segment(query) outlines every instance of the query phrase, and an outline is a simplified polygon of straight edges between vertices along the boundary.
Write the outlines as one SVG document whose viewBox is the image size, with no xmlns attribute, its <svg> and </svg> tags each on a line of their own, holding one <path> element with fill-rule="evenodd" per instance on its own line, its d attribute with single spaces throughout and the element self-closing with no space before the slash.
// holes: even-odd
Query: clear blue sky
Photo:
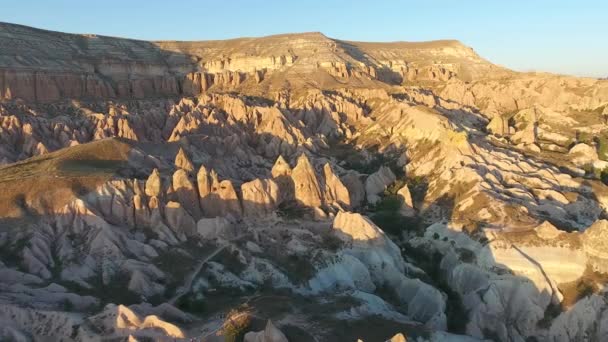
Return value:
<svg viewBox="0 0 608 342">
<path fill-rule="evenodd" d="M 367 1 L 349 0 L 282 0 L 216 0 L 212 1 L 108 0 L 0 0 L 0 21 L 16 23 L 48 29 L 76 33 L 90 33 L 153 40 L 196 40 L 219 39 L 243 36 L 260 36 L 278 33 L 313 31 L 320 31 L 331 37 L 342 39 L 368 41 L 414 41 L 438 39 L 457 39 L 472 47 L 482 56 L 495 63 L 522 71 L 537 70 L 578 75 L 608 77 L 608 1 L 604 0 L 494 0 L 478 1 L 456 0 L 418 1 L 380 0 Z"/>
</svg>

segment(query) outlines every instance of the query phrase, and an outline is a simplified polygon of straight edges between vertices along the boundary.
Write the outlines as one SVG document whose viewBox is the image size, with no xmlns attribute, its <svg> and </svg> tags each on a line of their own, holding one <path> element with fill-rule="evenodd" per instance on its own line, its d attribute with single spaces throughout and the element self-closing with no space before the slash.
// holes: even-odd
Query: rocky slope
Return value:
<svg viewBox="0 0 608 342">
<path fill-rule="evenodd" d="M 539 341 L 604 340 L 607 333 L 606 270 L 607 149 L 608 81 L 544 74 L 522 74 L 493 65 L 457 41 L 374 43 L 340 41 L 315 32 L 208 42 L 148 42 L 99 36 L 65 34 L 9 24 L 0 26 L 0 340 L 107 340 L 242 339 L 246 341 L 430 340 L 435 341 Z"/>
</svg>

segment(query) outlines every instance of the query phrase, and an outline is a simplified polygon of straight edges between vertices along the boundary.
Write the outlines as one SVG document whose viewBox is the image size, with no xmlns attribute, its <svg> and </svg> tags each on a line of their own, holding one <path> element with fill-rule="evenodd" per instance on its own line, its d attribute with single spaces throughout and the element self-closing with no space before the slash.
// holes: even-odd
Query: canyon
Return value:
<svg viewBox="0 0 608 342">
<path fill-rule="evenodd" d="M 457 40 L 378 43 L 337 40 L 315 32 L 215 41 L 149 41 L 48 31 L 0 22 L 0 341 L 172 341 L 176 340 L 231 341 L 601 341 L 608 338 L 608 251 L 608 80 L 514 71 L 491 63 Z"/>
</svg>

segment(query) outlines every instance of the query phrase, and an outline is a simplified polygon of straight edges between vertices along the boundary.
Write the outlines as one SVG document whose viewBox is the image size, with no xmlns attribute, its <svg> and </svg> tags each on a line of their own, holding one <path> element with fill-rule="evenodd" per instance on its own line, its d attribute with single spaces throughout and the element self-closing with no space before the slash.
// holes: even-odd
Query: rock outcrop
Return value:
<svg viewBox="0 0 608 342">
<path fill-rule="evenodd" d="M 175 158 L 175 166 L 184 170 L 187 172 L 193 172 L 194 170 L 194 166 L 192 162 L 186 153 L 184 149 L 180 147 L 178 152 Z"/>
<path fill-rule="evenodd" d="M 278 329 L 274 326 L 271 320 L 268 321 L 264 330 L 259 332 L 249 332 L 245 334 L 244 339 L 245 342 L 288 342 L 288 341 L 284 334 Z"/>
<path fill-rule="evenodd" d="M 330 164 L 325 164 L 323 168 L 323 172 L 325 184 L 324 198 L 327 203 L 336 203 L 341 207 L 347 209 L 351 207 L 351 202 L 350 195 L 348 190 L 342 182 L 334 173 L 332 169 Z"/>
<path fill-rule="evenodd" d="M 201 212 L 199 204 L 199 196 L 196 188 L 185 169 L 181 168 L 174 172 L 172 179 L 172 184 L 173 190 L 178 202 L 181 203 L 184 208 L 193 218 L 197 219 L 201 217 Z"/>
<path fill-rule="evenodd" d="M 386 188 L 396 180 L 396 177 L 392 171 L 387 166 L 382 166 L 380 169 L 369 176 L 368 177 L 365 182 L 365 188 L 367 203 L 374 204 L 380 200 L 379 194 L 383 192 Z"/>
<path fill-rule="evenodd" d="M 401 206 L 399 210 L 402 215 L 408 217 L 412 217 L 416 215 L 416 211 L 415 211 L 410 191 L 407 185 L 405 185 L 397 191 L 397 195 L 398 195 L 401 201 Z"/>
<path fill-rule="evenodd" d="M 608 191 L 604 158 L 608 96 L 608 81 L 537 73 L 519 73 L 493 65 L 457 41 L 373 43 L 341 41 L 316 32 L 207 42 L 150 42 L 91 35 L 64 34 L 0 22 L 0 340 L 152 340 L 195 339 L 217 327 L 217 321 L 200 321 L 171 305 L 194 311 L 226 292 L 259 308 L 272 303 L 272 317 L 290 334 L 312 340 L 355 339 L 339 320 L 404 329 L 395 339 L 526 341 L 606 340 L 608 306 L 603 289 L 607 281 Z M 246 341 L 286 341 L 285 336 L 269 322 L 263 331 L 246 333 Z M 276 290 L 294 295 L 241 298 L 243 294 Z M 209 305 L 208 316 L 219 317 L 231 308 Z M 470 338 L 446 333 L 447 328 L 463 330 Z"/>
<path fill-rule="evenodd" d="M 302 154 L 298 159 L 296 165 L 293 169 L 290 176 L 294 185 L 294 199 L 301 205 L 307 207 L 316 208 L 320 207 L 323 203 L 322 193 L 317 178 L 315 170 L 306 155 Z"/>
<path fill-rule="evenodd" d="M 225 180 L 219 181 L 217 173 L 212 169 L 208 174 L 205 166 L 201 166 L 197 176 L 201 207 L 205 216 L 210 217 L 214 217 L 230 215 L 234 217 L 240 217 L 242 214 L 241 204 L 238 198 L 235 190 L 230 180 Z"/>
<path fill-rule="evenodd" d="M 280 189 L 276 182 L 271 179 L 259 180 L 261 179 L 256 179 L 256 180 L 242 184 L 241 189 L 244 215 L 251 217 L 265 215 L 274 212 L 279 202 L 280 194 Z"/>
</svg>

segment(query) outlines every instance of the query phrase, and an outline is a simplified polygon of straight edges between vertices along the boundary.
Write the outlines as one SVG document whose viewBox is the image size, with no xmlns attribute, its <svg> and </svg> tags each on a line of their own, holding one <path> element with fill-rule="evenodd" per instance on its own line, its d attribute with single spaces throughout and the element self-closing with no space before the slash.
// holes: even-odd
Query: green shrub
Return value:
<svg viewBox="0 0 608 342">
<path fill-rule="evenodd" d="M 180 309 L 187 312 L 200 314 L 205 312 L 206 308 L 206 304 L 203 298 L 196 297 L 191 292 L 180 297 L 176 302 L 176 306 Z"/>
<path fill-rule="evenodd" d="M 305 215 L 310 213 L 309 209 L 298 206 L 296 202 L 287 202 L 280 204 L 277 210 L 277 214 L 281 217 L 288 220 L 297 219 L 303 218 Z"/>
<path fill-rule="evenodd" d="M 403 179 L 399 179 L 394 182 L 394 183 L 387 187 L 387 188 L 384 193 L 386 194 L 384 195 L 396 195 L 398 191 L 407 185 L 407 180 Z"/>
<path fill-rule="evenodd" d="M 399 210 L 402 204 L 402 200 L 400 196 L 391 194 L 389 194 L 381 199 L 373 208 L 373 211 L 379 212 L 386 211 L 395 212 Z"/>
<path fill-rule="evenodd" d="M 334 235 L 330 233 L 327 233 L 322 235 L 322 246 L 326 249 L 330 251 L 335 252 L 341 248 L 343 243 L 341 239 Z"/>
<path fill-rule="evenodd" d="M 606 168 L 600 171 L 599 179 L 603 182 L 603 183 L 608 185 L 608 168 Z"/>
<path fill-rule="evenodd" d="M 605 134 L 598 136 L 598 155 L 599 159 L 604 160 L 608 160 L 608 138 Z"/>
<path fill-rule="evenodd" d="M 578 131 L 576 133 L 576 141 L 579 143 L 583 143 L 590 144 L 593 140 L 593 139 L 592 135 L 586 132 Z"/>
</svg>

